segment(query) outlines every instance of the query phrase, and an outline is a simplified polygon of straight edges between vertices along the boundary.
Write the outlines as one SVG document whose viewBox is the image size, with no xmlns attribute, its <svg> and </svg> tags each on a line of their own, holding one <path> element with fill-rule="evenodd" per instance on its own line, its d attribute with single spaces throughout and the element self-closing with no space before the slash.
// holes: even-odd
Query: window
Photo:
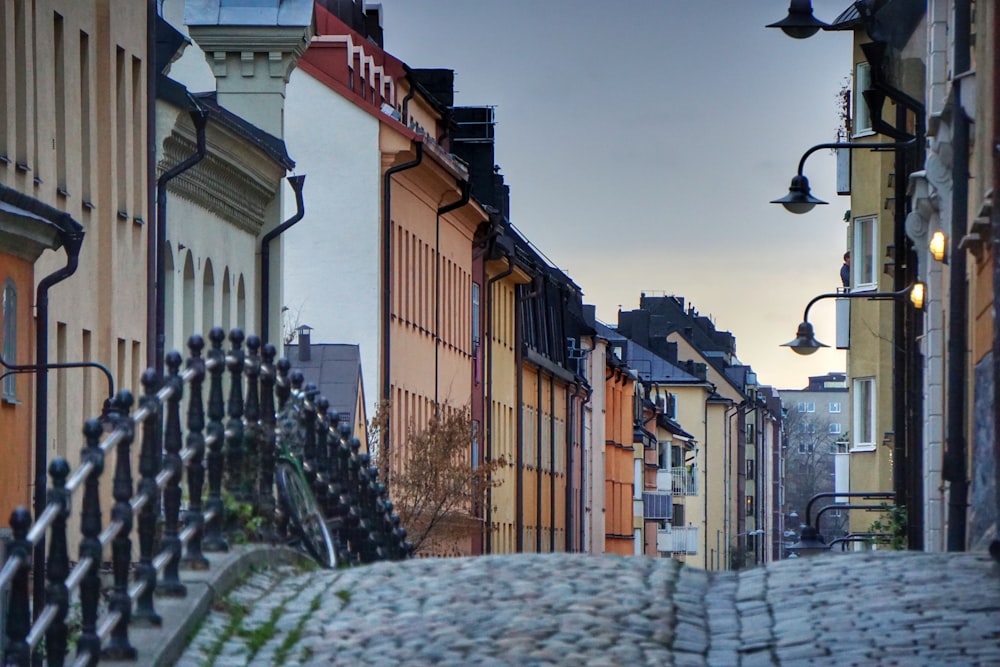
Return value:
<svg viewBox="0 0 1000 667">
<path fill-rule="evenodd" d="M 754 479 L 755 475 L 755 462 L 752 458 L 745 461 L 746 467 L 746 479 Z"/>
<path fill-rule="evenodd" d="M 878 279 L 876 269 L 877 225 L 877 216 L 871 216 L 863 218 L 856 218 L 854 222 L 853 248 L 851 256 L 853 271 L 853 285 L 854 291 L 876 289 Z"/>
<path fill-rule="evenodd" d="M 875 378 L 856 378 L 853 384 L 853 432 L 852 451 L 872 451 L 876 448 L 875 437 L 876 409 L 875 398 Z"/>
<path fill-rule="evenodd" d="M 837 423 L 830 423 L 829 426 L 828 432 L 832 434 L 841 434 L 841 424 Z"/>
<path fill-rule="evenodd" d="M 837 402 L 830 402 L 828 409 L 829 413 L 841 413 L 841 403 Z"/>
<path fill-rule="evenodd" d="M 853 131 L 855 136 L 863 135 L 872 133 L 872 121 L 868 106 L 863 96 L 863 92 L 871 87 L 871 75 L 869 63 L 865 62 L 856 64 L 855 77 L 855 99 L 854 110 L 855 114 Z"/>
<path fill-rule="evenodd" d="M 17 350 L 17 291 L 14 282 L 9 279 L 4 282 L 2 297 L 2 333 L 3 337 L 2 344 L 3 360 L 8 364 L 17 364 L 16 354 Z M 4 402 L 17 403 L 16 390 L 16 374 L 10 374 L 3 378 L 2 385 L 2 398 Z"/>
<path fill-rule="evenodd" d="M 480 284 L 473 282 L 471 292 L 472 309 L 471 316 L 472 320 L 471 324 L 472 334 L 472 349 L 474 355 L 478 349 L 481 335 L 480 330 Z"/>
<path fill-rule="evenodd" d="M 815 402 L 799 402 L 797 406 L 798 412 L 803 413 L 810 412 L 815 412 Z"/>
<path fill-rule="evenodd" d="M 755 515 L 755 497 L 751 495 L 747 495 L 745 500 L 746 504 L 746 516 L 750 517 Z"/>
</svg>

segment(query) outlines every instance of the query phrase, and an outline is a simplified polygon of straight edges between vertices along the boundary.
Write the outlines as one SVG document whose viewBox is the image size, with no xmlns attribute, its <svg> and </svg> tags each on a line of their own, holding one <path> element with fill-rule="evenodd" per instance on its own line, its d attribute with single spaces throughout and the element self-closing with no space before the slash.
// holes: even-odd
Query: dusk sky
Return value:
<svg viewBox="0 0 1000 667">
<path fill-rule="evenodd" d="M 803 358 L 778 345 L 793 338 L 805 306 L 814 295 L 836 290 L 846 239 L 845 215 L 850 199 L 836 196 L 834 156 L 825 150 L 810 156 L 805 169 L 815 195 L 831 204 L 797 216 L 767 202 L 784 195 L 802 154 L 812 145 L 834 140 L 838 123 L 838 94 L 851 71 L 851 35 L 840 31 L 797 41 L 764 26 L 786 16 L 789 0 L 382 0 L 385 49 L 414 68 L 448 68 L 456 71 L 456 104 L 496 106 L 496 156 L 511 190 L 511 220 L 530 241 L 583 289 L 585 302 L 595 304 L 599 319 L 614 326 L 618 308 L 638 308 L 640 293 L 679 295 L 736 337 L 739 360 L 754 367 L 761 382 L 781 388 L 804 388 L 808 376 L 845 369 L 844 353 L 827 349 Z M 192 47 L 170 72 L 197 91 L 215 86 L 203 57 Z M 809 314 L 821 342 L 835 342 L 833 301 L 819 303 Z M 829 22 L 849 5 L 849 0 L 814 0 L 816 17 Z M 176 26 L 183 24 L 182 2 L 171 0 L 164 6 L 164 16 Z"/>
<path fill-rule="evenodd" d="M 638 308 L 640 293 L 679 295 L 737 337 L 737 356 L 756 370 L 761 382 L 783 388 L 804 388 L 808 376 L 844 369 L 844 352 L 824 351 L 803 358 L 778 345 L 792 339 L 805 306 L 812 296 L 835 290 L 846 241 L 844 218 L 850 199 L 836 196 L 833 156 L 824 150 L 808 158 L 805 171 L 816 195 L 832 204 L 797 216 L 767 202 L 785 194 L 802 153 L 814 144 L 833 140 L 838 123 L 837 93 L 850 73 L 851 35 L 835 31 L 796 41 L 765 25 L 786 16 L 788 0 L 383 0 L 386 50 L 413 67 L 444 67 L 456 70 L 457 105 L 496 105 L 496 156 L 511 190 L 511 221 L 584 291 L 585 302 L 596 304 L 599 319 L 614 325 L 618 308 Z M 810 312 L 819 340 L 834 344 L 833 301 L 825 301 Z M 829 22 L 851 3 L 846 0 L 813 0 L 816 17 Z"/>
</svg>

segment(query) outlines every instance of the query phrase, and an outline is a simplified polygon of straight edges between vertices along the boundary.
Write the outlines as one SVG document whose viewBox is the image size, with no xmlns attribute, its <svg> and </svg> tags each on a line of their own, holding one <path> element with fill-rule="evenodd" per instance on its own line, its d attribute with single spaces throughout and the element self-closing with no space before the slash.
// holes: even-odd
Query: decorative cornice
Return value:
<svg viewBox="0 0 1000 667">
<path fill-rule="evenodd" d="M 168 190 L 214 213 L 239 229 L 255 236 L 259 235 L 263 226 L 270 221 L 265 218 L 266 207 L 277 194 L 280 180 L 268 181 L 257 178 L 246 170 L 239 167 L 235 161 L 225 159 L 214 152 L 210 152 L 202 161 L 170 182 Z M 162 173 L 171 166 L 178 163 L 194 152 L 196 147 L 192 140 L 179 135 L 175 132 L 163 142 L 163 156 L 158 165 L 158 173 Z"/>
</svg>

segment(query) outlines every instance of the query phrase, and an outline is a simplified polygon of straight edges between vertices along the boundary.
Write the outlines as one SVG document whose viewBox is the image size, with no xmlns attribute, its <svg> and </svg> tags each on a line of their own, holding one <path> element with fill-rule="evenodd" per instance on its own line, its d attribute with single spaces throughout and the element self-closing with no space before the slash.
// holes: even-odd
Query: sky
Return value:
<svg viewBox="0 0 1000 667">
<path fill-rule="evenodd" d="M 845 369 L 844 352 L 826 349 L 804 358 L 779 345 L 792 339 L 810 298 L 836 289 L 848 230 L 843 220 L 850 198 L 836 196 L 834 156 L 823 150 L 810 156 L 805 170 L 815 195 L 831 203 L 799 216 L 767 202 L 784 195 L 802 154 L 812 145 L 833 140 L 839 123 L 837 97 L 851 70 L 851 34 L 824 31 L 804 41 L 763 26 L 786 16 L 789 0 L 382 0 L 385 49 L 414 68 L 441 67 L 456 71 L 456 104 L 496 106 L 496 158 L 511 189 L 511 220 L 526 237 L 583 289 L 585 302 L 596 304 L 599 320 L 614 325 L 618 309 L 637 309 L 641 293 L 679 295 L 736 337 L 738 359 L 754 367 L 761 382 L 780 388 L 804 388 L 809 376 Z M 810 310 L 818 340 L 834 344 L 834 303 L 827 299 Z M 829 22 L 850 4 L 848 0 L 813 0 L 816 18 Z"/>
</svg>

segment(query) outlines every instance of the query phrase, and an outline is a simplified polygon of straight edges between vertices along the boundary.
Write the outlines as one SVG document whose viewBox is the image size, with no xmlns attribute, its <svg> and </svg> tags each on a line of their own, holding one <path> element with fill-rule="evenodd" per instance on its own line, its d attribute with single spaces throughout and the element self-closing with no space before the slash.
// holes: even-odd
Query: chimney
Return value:
<svg viewBox="0 0 1000 667">
<path fill-rule="evenodd" d="M 298 338 L 298 361 L 311 361 L 311 334 L 312 328 L 307 325 L 301 325 L 296 329 Z"/>
</svg>

